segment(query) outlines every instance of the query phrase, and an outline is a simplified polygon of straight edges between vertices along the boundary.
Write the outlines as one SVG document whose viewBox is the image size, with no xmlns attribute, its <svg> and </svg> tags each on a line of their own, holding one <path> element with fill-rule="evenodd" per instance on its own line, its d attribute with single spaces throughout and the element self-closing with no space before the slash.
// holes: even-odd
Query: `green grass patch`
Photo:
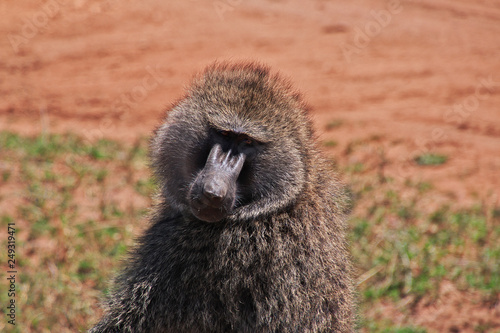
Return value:
<svg viewBox="0 0 500 333">
<path fill-rule="evenodd" d="M 332 120 L 326 124 L 325 129 L 328 131 L 341 127 L 344 123 L 344 121 L 340 119 L 335 119 L 333 120 Z"/>
<path fill-rule="evenodd" d="M 150 197 L 154 192 L 156 188 L 156 184 L 153 178 L 150 178 L 145 180 L 143 179 L 138 180 L 135 184 L 135 188 L 136 192 L 146 197 Z"/>
<path fill-rule="evenodd" d="M 351 172 L 351 190 L 356 201 L 350 223 L 350 236 L 352 252 L 358 273 L 358 289 L 361 312 L 372 313 L 378 304 L 392 302 L 402 313 L 410 313 L 416 304 L 425 297 L 425 302 L 437 301 L 440 294 L 440 286 L 444 281 L 451 282 L 460 290 L 472 293 L 481 297 L 486 302 L 495 302 L 500 295 L 500 215 L 496 212 L 497 208 L 488 208 L 481 205 L 462 208 L 452 207 L 451 204 L 431 209 L 425 204 L 434 193 L 432 184 L 407 181 L 395 191 L 393 184 L 382 183 L 377 177 Z M 390 321 L 368 318 L 360 322 L 360 332 L 422 332 L 426 330 L 411 325 L 411 315 L 405 327 L 392 327 Z M 482 331 L 490 323 L 477 324 L 477 330 Z"/>
<path fill-rule="evenodd" d="M 109 282 L 146 222 L 145 217 L 157 187 L 148 170 L 148 140 L 139 140 L 131 146 L 107 140 L 90 143 L 72 135 L 50 135 L 26 137 L 7 132 L 0 132 L 3 168 L 0 185 L 15 186 L 15 206 L 10 205 L 11 196 L 2 194 L 1 203 L 13 209 L 2 213 L 0 220 L 5 227 L 9 222 L 16 222 L 17 261 L 19 274 L 18 288 L 19 323 L 18 332 L 59 331 L 84 331 L 97 319 L 100 298 L 109 287 Z M 409 321 L 397 327 L 389 320 L 369 315 L 382 302 L 392 302 L 402 313 L 411 313 L 412 307 L 425 296 L 428 301 L 438 296 L 439 287 L 444 280 L 453 282 L 459 289 L 479 293 L 487 299 L 498 299 L 500 291 L 500 207 L 453 207 L 446 205 L 431 209 L 422 201 L 432 201 L 434 184 L 408 181 L 398 184 L 389 177 L 376 177 L 370 163 L 361 159 L 344 167 L 351 196 L 354 200 L 349 235 L 359 283 L 358 289 L 361 315 L 360 330 L 368 332 L 426 332 Z M 421 165 L 437 165 L 446 161 L 446 156 L 442 158 L 425 160 Z M 487 331 L 489 326 L 485 323 L 474 327 L 477 331 Z M 351 153 L 360 143 L 353 142 L 346 151 Z M 6 295 L 0 292 L 0 301 L 5 305 Z M 0 246 L 5 248 L 7 239 L 1 238 Z"/>
<path fill-rule="evenodd" d="M 388 319 L 377 320 L 363 319 L 359 324 L 359 331 L 365 332 L 376 333 L 425 333 L 428 331 L 424 328 L 415 326 L 394 326 L 392 322 Z"/>
<path fill-rule="evenodd" d="M 8 214 L 2 213 L 1 222 L 5 225 L 10 222 L 16 222 L 16 260 L 19 277 L 17 285 L 18 332 L 59 331 L 86 331 L 97 318 L 101 291 L 107 288 L 111 277 L 119 266 L 120 261 L 133 244 L 134 230 L 144 224 L 144 213 L 151 204 L 150 199 L 144 200 L 144 195 L 152 195 L 155 190 L 147 165 L 147 140 L 140 140 L 130 147 L 110 140 L 100 140 L 91 144 L 73 135 L 42 135 L 34 137 L 26 137 L 5 131 L 0 133 L 0 143 L 3 169 L 0 186 L 0 202 L 6 207 L 13 196 L 3 194 L 1 187 L 4 183 L 15 187 L 15 205 Z M 128 203 L 124 203 L 124 197 L 117 195 L 122 191 L 127 191 Z M 6 249 L 6 238 L 1 238 L 0 246 Z M 1 292 L 0 300 L 4 305 L 7 297 Z M 137 192 L 137 184 L 141 184 L 142 195 Z M 142 202 L 139 207 L 134 202 Z"/>
<path fill-rule="evenodd" d="M 338 142 L 333 140 L 330 140 L 326 141 L 322 144 L 326 147 L 336 147 L 338 144 Z"/>
<path fill-rule="evenodd" d="M 363 288 L 366 299 L 375 299 L 381 297 L 388 297 L 398 299 L 411 295 L 420 297 L 437 291 L 440 283 L 444 278 L 454 281 L 463 288 L 471 288 L 481 290 L 488 294 L 498 294 L 500 290 L 500 266 L 494 263 L 500 262 L 500 232 L 496 229 L 491 229 L 485 216 L 475 210 L 466 210 L 459 212 L 454 212 L 445 207 L 428 214 L 417 214 L 412 203 L 406 204 L 388 199 L 390 203 L 384 208 L 368 210 L 365 217 L 352 219 L 352 236 L 354 255 L 365 272 L 377 271 Z M 392 220 L 394 224 L 389 228 L 384 226 Z"/>
<path fill-rule="evenodd" d="M 356 205 L 350 221 L 350 234 L 352 252 L 359 272 L 358 287 L 361 311 L 371 311 L 381 302 L 394 302 L 394 304 L 404 304 L 399 311 L 410 312 L 415 304 L 425 297 L 426 302 L 437 300 L 442 282 L 450 281 L 460 290 L 481 295 L 486 303 L 499 298 L 500 291 L 500 216 L 495 213 L 497 208 L 487 208 L 482 205 L 464 208 L 453 208 L 449 204 L 430 210 L 422 201 L 434 193 L 432 184 L 407 182 L 396 192 L 392 184 L 382 183 L 378 178 L 357 173 L 351 173 L 353 198 L 356 198 Z M 410 326 L 395 329 L 388 323 L 378 320 L 361 322 L 361 331 L 372 332 L 404 332 L 421 329 Z"/>
<path fill-rule="evenodd" d="M 418 156 L 414 158 L 414 161 L 419 165 L 423 166 L 427 166 L 440 165 L 445 163 L 448 159 L 448 157 L 444 155 L 437 154 L 431 153 L 427 153 Z"/>
</svg>

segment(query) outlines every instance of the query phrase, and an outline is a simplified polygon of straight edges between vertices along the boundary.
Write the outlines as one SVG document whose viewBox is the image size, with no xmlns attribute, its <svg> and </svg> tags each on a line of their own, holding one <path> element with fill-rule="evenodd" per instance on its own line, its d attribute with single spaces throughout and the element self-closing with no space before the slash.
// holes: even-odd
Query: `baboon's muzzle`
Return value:
<svg viewBox="0 0 500 333">
<path fill-rule="evenodd" d="M 245 159 L 245 154 L 232 154 L 231 150 L 224 152 L 218 143 L 212 147 L 204 167 L 197 176 L 190 189 L 188 196 L 188 200 L 190 204 L 192 213 L 199 219 L 208 222 L 215 222 L 219 221 L 228 215 L 231 211 L 234 205 L 236 199 L 237 181 L 243 166 Z"/>
</svg>

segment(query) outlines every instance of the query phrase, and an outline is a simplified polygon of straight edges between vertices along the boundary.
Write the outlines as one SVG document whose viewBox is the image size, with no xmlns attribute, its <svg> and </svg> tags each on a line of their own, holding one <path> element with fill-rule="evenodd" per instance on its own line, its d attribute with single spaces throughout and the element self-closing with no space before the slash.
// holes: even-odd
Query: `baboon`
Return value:
<svg viewBox="0 0 500 333">
<path fill-rule="evenodd" d="M 158 200 L 151 218 L 151 224 L 134 249 L 122 273 L 117 277 L 107 303 L 107 311 L 101 321 L 89 332 L 352 332 L 354 319 L 351 266 L 345 238 L 345 219 L 349 204 L 346 192 L 327 162 L 320 154 L 305 103 L 286 80 L 273 73 L 264 65 L 253 63 L 214 63 L 194 79 L 185 96 L 170 109 L 164 122 L 157 130 L 151 145 L 152 165 L 159 187 Z"/>
</svg>

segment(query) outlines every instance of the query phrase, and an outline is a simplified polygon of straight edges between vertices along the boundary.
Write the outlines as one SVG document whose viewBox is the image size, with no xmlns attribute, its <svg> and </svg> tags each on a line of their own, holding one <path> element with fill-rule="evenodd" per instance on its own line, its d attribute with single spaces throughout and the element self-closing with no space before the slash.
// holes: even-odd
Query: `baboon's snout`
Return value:
<svg viewBox="0 0 500 333">
<path fill-rule="evenodd" d="M 236 198 L 237 182 L 238 177 L 241 171 L 246 157 L 242 154 L 233 155 L 231 150 L 224 152 L 219 144 L 215 144 L 211 150 L 204 167 L 195 179 L 188 196 L 191 206 L 192 213 L 199 219 L 209 222 L 215 222 L 220 220 L 229 214 L 232 209 Z"/>
</svg>

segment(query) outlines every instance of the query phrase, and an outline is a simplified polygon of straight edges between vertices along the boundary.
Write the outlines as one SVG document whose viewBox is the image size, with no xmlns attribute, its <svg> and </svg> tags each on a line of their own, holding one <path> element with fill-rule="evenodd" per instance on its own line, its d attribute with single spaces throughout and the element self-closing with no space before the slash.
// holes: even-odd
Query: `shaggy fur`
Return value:
<svg viewBox="0 0 500 333">
<path fill-rule="evenodd" d="M 164 123 L 157 131 L 152 144 L 153 168 L 160 187 L 160 199 L 149 228 L 140 239 L 124 270 L 117 278 L 108 303 L 108 310 L 103 318 L 90 332 L 349 332 L 353 329 L 353 291 L 350 260 L 344 235 L 347 199 L 343 188 L 317 149 L 306 107 L 299 96 L 288 83 L 260 64 L 213 64 L 194 80 L 186 95 L 170 110 Z M 262 143 L 262 147 L 253 159 L 246 161 L 238 181 L 237 198 L 234 209 L 223 221 L 212 223 L 197 220 L 190 211 L 188 197 L 190 186 L 204 164 L 210 149 L 210 130 L 214 127 L 244 133 Z"/>
</svg>

